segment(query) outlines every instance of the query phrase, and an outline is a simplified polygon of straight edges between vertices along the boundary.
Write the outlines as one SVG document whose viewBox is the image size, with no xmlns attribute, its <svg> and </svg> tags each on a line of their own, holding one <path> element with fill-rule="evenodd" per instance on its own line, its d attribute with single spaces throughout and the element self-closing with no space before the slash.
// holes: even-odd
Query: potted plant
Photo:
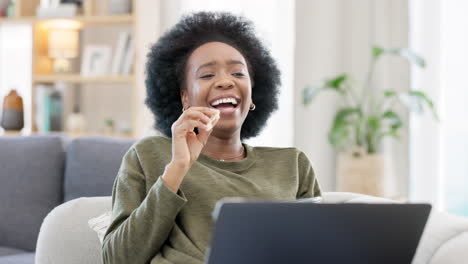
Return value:
<svg viewBox="0 0 468 264">
<path fill-rule="evenodd" d="M 330 90 L 335 92 L 342 98 L 342 105 L 336 112 L 332 126 L 328 133 L 328 141 L 339 153 L 337 167 L 337 191 L 346 191 L 362 193 L 378 196 L 384 196 L 383 182 L 385 173 L 390 170 L 391 162 L 379 151 L 382 140 L 387 137 L 399 138 L 399 132 L 403 126 L 403 122 L 396 110 L 398 105 L 403 105 L 412 110 L 422 111 L 425 107 L 429 108 L 435 118 L 438 119 L 433 102 L 426 94 L 421 91 L 414 90 L 403 92 L 395 90 L 383 90 L 371 85 L 377 61 L 384 55 L 399 56 L 424 69 L 425 63 L 423 59 L 408 49 L 404 48 L 394 49 L 387 49 L 377 46 L 373 46 L 370 67 L 364 83 L 358 86 L 348 74 L 344 73 L 330 79 L 326 79 L 317 85 L 309 85 L 303 89 L 303 104 L 308 105 L 312 103 L 316 95 L 321 91 Z"/>
</svg>

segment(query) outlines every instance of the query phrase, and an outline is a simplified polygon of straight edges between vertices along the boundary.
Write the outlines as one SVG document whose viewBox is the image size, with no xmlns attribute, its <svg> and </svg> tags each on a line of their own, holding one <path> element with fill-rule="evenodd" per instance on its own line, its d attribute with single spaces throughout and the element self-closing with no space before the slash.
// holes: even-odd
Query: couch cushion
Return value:
<svg viewBox="0 0 468 264">
<path fill-rule="evenodd" d="M 130 139 L 122 139 L 107 137 L 82 137 L 71 141 L 67 146 L 66 163 L 64 188 L 65 194 L 65 202 L 80 197 L 105 196 L 110 196 L 112 192 L 112 187 L 123 157 L 126 152 L 135 141 Z"/>
<path fill-rule="evenodd" d="M 0 264 L 34 264 L 35 262 L 35 254 L 33 253 L 25 253 L 21 254 L 17 254 L 13 255 L 5 256 L 0 257 Z"/>
<path fill-rule="evenodd" d="M 64 163 L 64 150 L 61 136 L 40 136 L 14 137 L 6 137 L 0 138 L 0 214 L 1 218 L 0 225 L 0 242 L 2 246 L 17 248 L 34 252 L 39 231 L 43 219 L 53 208 L 62 202 L 62 194 Z"/>
<path fill-rule="evenodd" d="M 36 264 L 98 264 L 102 263 L 101 256 L 102 255 L 101 246 L 97 235 L 88 225 L 88 220 L 112 209 L 111 208 L 112 198 L 109 196 L 105 197 L 79 198 L 62 204 L 49 213 L 44 221 L 40 231 L 36 253 Z"/>
<path fill-rule="evenodd" d="M 0 256 L 11 255 L 15 254 L 24 253 L 25 251 L 20 249 L 7 247 L 1 247 L 0 245 Z"/>
</svg>

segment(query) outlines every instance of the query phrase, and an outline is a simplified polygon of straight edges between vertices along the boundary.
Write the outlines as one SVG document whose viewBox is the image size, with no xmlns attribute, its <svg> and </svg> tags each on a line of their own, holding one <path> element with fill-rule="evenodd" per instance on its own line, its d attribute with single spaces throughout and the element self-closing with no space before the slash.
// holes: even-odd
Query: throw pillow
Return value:
<svg viewBox="0 0 468 264">
<path fill-rule="evenodd" d="M 106 230 L 107 230 L 111 222 L 111 216 L 112 212 L 108 211 L 103 214 L 89 220 L 88 223 L 89 227 L 97 233 L 100 243 L 102 244 Z"/>
</svg>

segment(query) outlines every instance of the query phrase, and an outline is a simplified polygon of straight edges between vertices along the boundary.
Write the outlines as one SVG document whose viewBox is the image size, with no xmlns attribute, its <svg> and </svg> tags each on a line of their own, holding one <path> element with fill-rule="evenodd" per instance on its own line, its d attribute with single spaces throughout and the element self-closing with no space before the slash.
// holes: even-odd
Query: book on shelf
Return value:
<svg viewBox="0 0 468 264">
<path fill-rule="evenodd" d="M 117 75 L 121 73 L 122 71 L 122 64 L 126 49 L 127 46 L 130 38 L 130 32 L 128 31 L 123 31 L 119 33 L 119 34 L 113 58 L 111 73 L 113 75 Z"/>
<path fill-rule="evenodd" d="M 130 32 L 128 31 L 121 31 L 118 37 L 114 54 L 114 58 L 112 63 L 111 74 L 114 75 L 128 74 L 131 72 L 131 68 L 133 63 L 134 51 L 134 41 Z"/>
<path fill-rule="evenodd" d="M 62 131 L 63 129 L 62 118 L 63 120 L 63 97 L 62 93 L 53 86 L 47 85 L 36 85 L 36 96 L 35 100 L 36 106 L 36 110 L 35 117 L 37 128 L 39 132 Z"/>
<path fill-rule="evenodd" d="M 129 41 L 125 55 L 124 59 L 123 64 L 122 74 L 130 74 L 133 62 L 134 52 L 134 42 L 133 38 L 130 37 Z"/>
</svg>

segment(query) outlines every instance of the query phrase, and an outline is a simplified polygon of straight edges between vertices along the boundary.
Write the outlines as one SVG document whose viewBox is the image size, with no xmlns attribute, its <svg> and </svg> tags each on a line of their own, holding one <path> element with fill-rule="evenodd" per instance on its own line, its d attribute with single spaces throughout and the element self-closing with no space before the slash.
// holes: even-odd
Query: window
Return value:
<svg viewBox="0 0 468 264">
<path fill-rule="evenodd" d="M 430 201 L 439 208 L 455 214 L 468 216 L 468 86 L 466 81 L 468 54 L 468 35 L 464 33 L 468 27 L 468 17 L 465 12 L 468 8 L 468 2 L 431 0 L 412 0 L 410 15 L 412 24 L 411 35 L 413 49 L 423 53 L 427 60 L 428 66 L 425 72 L 415 72 L 413 83 L 419 88 L 424 88 L 434 98 L 441 121 L 435 124 L 427 118 L 420 120 L 413 118 L 411 136 L 411 173 L 412 183 L 410 189 L 412 200 L 419 200 Z"/>
</svg>

